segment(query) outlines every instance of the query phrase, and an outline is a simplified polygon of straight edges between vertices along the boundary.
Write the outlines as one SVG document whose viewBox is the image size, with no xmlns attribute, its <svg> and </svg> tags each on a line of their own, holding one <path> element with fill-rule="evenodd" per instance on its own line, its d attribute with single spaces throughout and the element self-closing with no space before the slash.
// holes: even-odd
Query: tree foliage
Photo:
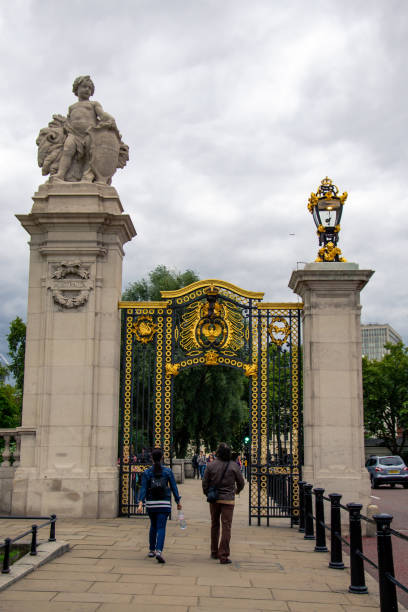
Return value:
<svg viewBox="0 0 408 612">
<path fill-rule="evenodd" d="M 14 428 L 21 425 L 21 408 L 22 398 L 21 391 L 15 387 L 8 384 L 1 383 L 0 386 L 0 428 Z"/>
<path fill-rule="evenodd" d="M 11 361 L 9 366 L 0 365 L 0 428 L 15 428 L 21 424 L 22 395 L 24 376 L 25 343 L 26 331 L 26 327 L 21 318 L 18 317 L 10 323 L 9 332 L 7 336 Z M 13 375 L 16 382 L 14 386 L 6 383 L 6 379 L 10 371 Z"/>
<path fill-rule="evenodd" d="M 24 382 L 24 365 L 25 355 L 26 333 L 26 326 L 20 317 L 16 317 L 10 324 L 10 330 L 7 338 L 9 349 L 9 354 L 11 361 L 9 368 L 15 379 L 17 388 L 22 391 Z"/>
<path fill-rule="evenodd" d="M 148 278 L 144 278 L 140 280 L 129 284 L 123 295 L 123 300 L 128 301 L 156 301 L 161 299 L 161 291 L 169 291 L 181 288 L 199 280 L 199 278 L 195 272 L 191 270 L 187 270 L 182 273 L 168 268 L 164 265 L 159 265 L 154 270 L 149 273 Z"/>
<path fill-rule="evenodd" d="M 401 454 L 408 432 L 408 348 L 401 343 L 395 345 L 387 343 L 386 347 L 389 351 L 381 361 L 371 361 L 364 357 L 363 362 L 364 421 L 366 430 L 370 435 L 380 437 L 393 454 Z"/>
<path fill-rule="evenodd" d="M 179 457 L 184 457 L 190 440 L 198 447 L 202 441 L 208 449 L 215 449 L 219 441 L 225 441 L 234 447 L 239 436 L 241 424 L 248 419 L 247 410 L 247 381 L 241 372 L 227 367 L 200 365 L 180 372 L 174 380 L 173 422 L 174 444 L 175 454 Z M 199 280 L 198 276 L 192 269 L 181 273 L 161 265 L 150 272 L 147 278 L 131 283 L 122 295 L 125 301 L 155 301 L 161 299 L 161 290 L 176 290 Z M 140 439 L 145 444 L 151 437 L 147 431 L 140 432 L 141 415 L 139 415 L 138 435 L 133 441 L 136 451 L 140 450 Z M 151 347 L 145 347 L 144 367 L 153 367 Z M 141 397 L 147 398 L 149 394 L 140 387 L 144 384 L 139 375 L 135 373 L 139 387 L 139 402 L 142 403 Z M 145 400 L 143 421 L 147 427 L 149 407 Z M 153 371 L 149 379 L 153 379 Z"/>
<path fill-rule="evenodd" d="M 184 456 L 190 440 L 194 441 L 195 447 L 199 448 L 201 440 L 208 449 L 215 450 L 220 441 L 224 441 L 233 447 L 236 446 L 236 435 L 241 425 L 247 418 L 247 404 L 243 398 L 245 394 L 245 379 L 242 372 L 228 367 L 202 365 L 183 371 L 175 378 L 174 389 L 174 424 L 175 448 L 177 456 Z"/>
<path fill-rule="evenodd" d="M 0 385 L 2 385 L 5 383 L 5 379 L 6 379 L 9 373 L 9 371 L 8 367 L 0 363 Z"/>
</svg>

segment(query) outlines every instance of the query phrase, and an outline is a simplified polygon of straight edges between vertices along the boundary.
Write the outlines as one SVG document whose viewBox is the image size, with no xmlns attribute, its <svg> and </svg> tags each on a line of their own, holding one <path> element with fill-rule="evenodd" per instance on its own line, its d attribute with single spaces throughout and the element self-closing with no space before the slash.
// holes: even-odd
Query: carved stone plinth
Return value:
<svg viewBox="0 0 408 612">
<path fill-rule="evenodd" d="M 303 319 L 304 461 L 303 479 L 317 487 L 323 487 L 328 493 L 339 493 L 343 495 L 342 503 L 359 502 L 367 506 L 370 493 L 368 474 L 364 466 L 364 445 L 362 379 L 362 363 L 360 317 L 360 293 L 374 272 L 370 270 L 359 270 L 356 263 L 317 263 L 306 265 L 304 269 L 293 272 L 288 286 L 302 297 L 304 304 Z"/>
<path fill-rule="evenodd" d="M 120 322 L 118 307 L 122 285 L 123 244 L 136 236 L 130 216 L 124 214 L 117 192 L 113 187 L 92 183 L 61 183 L 43 184 L 34 197 L 34 204 L 30 214 L 16 216 L 31 237 L 26 356 L 23 413 L 23 427 L 29 432 L 22 437 L 20 466 L 16 469 L 13 488 L 12 512 L 16 514 L 56 514 L 62 517 L 112 517 L 117 515 L 118 485 L 117 465 Z"/>
</svg>

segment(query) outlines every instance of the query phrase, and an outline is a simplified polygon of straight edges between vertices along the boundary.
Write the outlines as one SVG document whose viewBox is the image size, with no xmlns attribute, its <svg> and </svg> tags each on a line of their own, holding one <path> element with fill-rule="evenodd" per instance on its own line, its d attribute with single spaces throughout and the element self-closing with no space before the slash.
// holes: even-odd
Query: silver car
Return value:
<svg viewBox="0 0 408 612">
<path fill-rule="evenodd" d="M 388 484 L 393 488 L 397 484 L 401 484 L 404 488 L 408 488 L 408 468 L 401 457 L 397 456 L 376 456 L 372 455 L 366 462 L 366 467 L 370 475 L 371 486 L 374 490 L 383 484 Z"/>
</svg>

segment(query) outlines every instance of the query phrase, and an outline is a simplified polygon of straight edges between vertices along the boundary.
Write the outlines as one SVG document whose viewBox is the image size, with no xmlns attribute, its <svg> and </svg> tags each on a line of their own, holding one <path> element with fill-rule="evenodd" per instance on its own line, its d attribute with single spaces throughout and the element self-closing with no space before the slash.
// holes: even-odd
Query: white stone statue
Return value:
<svg viewBox="0 0 408 612">
<path fill-rule="evenodd" d="M 114 118 L 104 111 L 100 103 L 88 99 L 93 95 L 95 87 L 89 75 L 77 77 L 73 84 L 73 91 L 78 97 L 78 101 L 69 107 L 67 117 L 60 115 L 53 115 L 53 119 L 46 128 L 42 128 L 36 141 L 38 148 L 38 163 L 42 170 L 43 175 L 51 175 L 53 181 L 77 182 L 81 181 L 111 184 L 111 179 L 117 168 L 123 168 L 129 159 L 128 146 L 123 143 Z"/>
</svg>

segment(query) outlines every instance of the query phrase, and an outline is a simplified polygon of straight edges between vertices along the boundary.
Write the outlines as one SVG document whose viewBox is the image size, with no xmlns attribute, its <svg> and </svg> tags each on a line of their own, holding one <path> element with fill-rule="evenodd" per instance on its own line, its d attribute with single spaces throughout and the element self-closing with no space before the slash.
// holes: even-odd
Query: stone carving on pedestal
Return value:
<svg viewBox="0 0 408 612">
<path fill-rule="evenodd" d="M 38 162 L 44 176 L 50 174 L 51 181 L 82 182 L 94 182 L 106 184 L 111 184 L 111 179 L 117 168 L 123 168 L 129 159 L 128 146 L 123 142 L 114 118 L 104 110 L 99 102 L 88 100 L 93 94 L 95 88 L 90 76 L 78 76 L 73 83 L 73 91 L 78 97 L 78 101 L 69 107 L 67 117 L 56 113 L 46 128 L 42 128 L 36 141 L 38 148 Z"/>
<path fill-rule="evenodd" d="M 53 266 L 53 270 L 47 286 L 51 290 L 54 303 L 63 308 L 74 309 L 86 304 L 89 298 L 90 291 L 93 289 L 93 283 L 90 279 L 90 269 L 79 260 L 73 260 L 71 261 L 64 261 Z"/>
</svg>

